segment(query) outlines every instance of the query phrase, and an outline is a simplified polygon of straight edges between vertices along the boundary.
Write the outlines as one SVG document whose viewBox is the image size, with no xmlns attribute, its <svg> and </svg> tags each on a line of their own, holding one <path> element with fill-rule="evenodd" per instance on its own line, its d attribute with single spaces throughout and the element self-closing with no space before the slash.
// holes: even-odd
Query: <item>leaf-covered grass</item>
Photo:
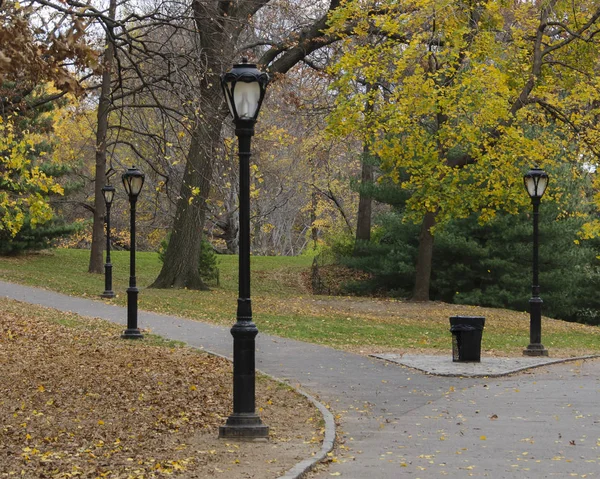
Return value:
<svg viewBox="0 0 600 479">
<path fill-rule="evenodd" d="M 529 342 L 529 315 L 525 312 L 440 303 L 415 303 L 390 300 L 340 297 L 313 296 L 304 288 L 301 276 L 310 268 L 311 257 L 252 257 L 252 295 L 254 319 L 261 332 L 327 345 L 341 349 L 366 352 L 396 351 L 403 352 L 419 350 L 430 353 L 449 352 L 451 348 L 448 317 L 456 315 L 478 315 L 487 317 L 482 346 L 483 354 L 520 355 Z M 156 277 L 161 266 L 156 253 L 138 253 L 137 259 L 140 308 L 225 325 L 234 323 L 237 303 L 237 256 L 219 256 L 221 284 L 210 291 L 162 290 L 146 288 Z M 54 250 L 36 255 L 0 259 L 0 276 L 8 280 L 100 300 L 97 295 L 104 290 L 104 276 L 86 273 L 90 252 L 82 250 Z M 542 330 L 542 341 L 554 357 L 600 353 L 600 328 L 544 318 Z M 118 296 L 109 302 L 126 305 L 129 252 L 113 252 L 114 289 Z"/>
<path fill-rule="evenodd" d="M 231 444 L 218 438 L 217 429 L 231 412 L 231 365 L 228 361 L 155 337 L 134 341 L 120 339 L 121 327 L 107 322 L 0 298 L 0 477 L 55 478 L 75 477 L 152 478 L 174 474 L 192 478 L 210 477 L 220 472 L 231 478 L 247 477 L 247 470 L 255 471 L 262 477 L 276 477 L 318 448 L 320 427 L 316 409 L 303 397 L 267 378 L 259 377 L 257 384 L 257 406 L 262 419 L 271 429 L 270 442 Z"/>
</svg>

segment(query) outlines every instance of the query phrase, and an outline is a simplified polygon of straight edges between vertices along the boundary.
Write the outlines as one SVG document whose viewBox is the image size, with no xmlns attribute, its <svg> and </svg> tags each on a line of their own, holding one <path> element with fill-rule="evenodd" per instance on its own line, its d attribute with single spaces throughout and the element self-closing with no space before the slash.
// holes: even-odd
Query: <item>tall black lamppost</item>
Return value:
<svg viewBox="0 0 600 479">
<path fill-rule="evenodd" d="M 106 209 L 106 252 L 105 275 L 105 291 L 100 296 L 103 298 L 112 298 L 116 295 L 112 289 L 112 267 L 110 255 L 110 249 L 111 245 L 110 238 L 110 211 L 115 192 L 115 187 L 111 185 L 107 185 L 102 188 L 102 193 L 105 201 Z"/>
<path fill-rule="evenodd" d="M 130 272 L 129 287 L 127 290 L 127 328 L 124 332 L 121 337 L 128 339 L 139 339 L 143 337 L 137 325 L 138 307 L 138 290 L 136 284 L 135 252 L 136 248 L 135 225 L 135 209 L 137 198 L 142 188 L 144 182 L 145 176 L 138 168 L 132 167 L 127 170 L 122 176 L 123 185 L 129 197 L 130 205 Z"/>
<path fill-rule="evenodd" d="M 235 126 L 235 132 L 239 142 L 240 179 L 239 198 L 239 293 L 236 324 L 231 329 L 233 340 L 233 412 L 219 431 L 219 437 L 224 438 L 234 437 L 251 439 L 268 437 L 269 429 L 255 412 L 255 340 L 258 330 L 252 319 L 250 292 L 250 170 L 249 166 L 251 141 L 254 131 L 254 127 L 265 93 L 269 78 L 267 74 L 259 71 L 254 64 L 247 63 L 247 59 L 243 59 L 241 64 L 234 65 L 233 69 L 222 76 L 221 83 Z"/>
<path fill-rule="evenodd" d="M 523 176 L 526 189 L 531 199 L 533 207 L 533 271 L 532 296 L 529 301 L 530 307 L 530 343 L 522 353 L 527 356 L 548 356 L 548 351 L 541 343 L 541 310 L 543 301 L 539 296 L 539 266 L 538 262 L 539 250 L 539 204 L 548 184 L 549 177 L 547 173 L 539 168 L 535 167 Z"/>
</svg>

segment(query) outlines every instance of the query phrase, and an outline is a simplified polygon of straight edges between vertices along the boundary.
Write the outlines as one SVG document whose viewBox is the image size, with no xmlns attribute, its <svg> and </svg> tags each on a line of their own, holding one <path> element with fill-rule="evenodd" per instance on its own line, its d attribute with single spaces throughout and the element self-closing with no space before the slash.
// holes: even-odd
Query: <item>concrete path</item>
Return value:
<svg viewBox="0 0 600 479">
<path fill-rule="evenodd" d="M 316 474 L 319 479 L 335 476 L 358 479 L 458 477 L 529 478 L 556 477 L 600 477 L 600 361 L 591 359 L 551 366 L 506 378 L 479 378 L 434 376 L 391 362 L 338 351 L 330 348 L 260 334 L 257 338 L 257 368 L 302 388 L 330 405 L 335 413 L 340 415 L 342 447 L 339 455 L 329 468 Z M 228 328 L 141 311 L 139 320 L 140 328 L 226 356 L 231 356 L 232 341 Z M 98 317 L 124 324 L 126 315 L 124 308 L 36 289 L 0 282 L 0 296 L 7 297 L 94 317 Z M 506 360 L 506 371 L 510 370 L 511 360 Z M 436 361 L 452 361 L 442 357 Z"/>
</svg>

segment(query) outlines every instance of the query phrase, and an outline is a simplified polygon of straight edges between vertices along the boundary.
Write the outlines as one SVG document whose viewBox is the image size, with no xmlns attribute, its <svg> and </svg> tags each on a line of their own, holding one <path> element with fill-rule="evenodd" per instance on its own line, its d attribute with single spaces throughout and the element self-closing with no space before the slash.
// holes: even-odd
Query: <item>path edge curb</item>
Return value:
<svg viewBox="0 0 600 479">
<path fill-rule="evenodd" d="M 325 459 L 335 446 L 336 428 L 334 417 L 330 410 L 326 406 L 311 395 L 299 388 L 294 386 L 287 381 L 276 377 L 257 369 L 257 372 L 266 377 L 290 388 L 306 398 L 318 409 L 322 416 L 325 424 L 325 430 L 323 442 L 320 451 L 313 456 L 304 459 L 296 464 L 282 475 L 275 479 L 301 479 L 304 475 L 310 471 L 319 463 Z M 193 349 L 197 349 L 208 354 L 222 358 L 232 363 L 231 358 L 204 348 L 199 348 L 191 346 Z"/>
<path fill-rule="evenodd" d="M 302 460 L 277 479 L 300 479 L 308 472 L 314 468 L 317 464 L 324 460 L 333 449 L 335 444 L 336 430 L 334 417 L 327 407 L 312 396 L 301 389 L 292 386 L 288 383 L 272 376 L 266 375 L 272 379 L 293 388 L 297 392 L 307 398 L 320 412 L 325 423 L 325 432 L 323 442 L 320 451 L 313 456 Z"/>
</svg>

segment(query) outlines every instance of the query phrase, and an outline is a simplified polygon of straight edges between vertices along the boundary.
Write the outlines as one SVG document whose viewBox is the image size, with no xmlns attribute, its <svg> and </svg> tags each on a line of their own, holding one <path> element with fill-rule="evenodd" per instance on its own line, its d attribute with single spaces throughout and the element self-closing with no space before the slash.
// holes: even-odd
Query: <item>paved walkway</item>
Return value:
<svg viewBox="0 0 600 479">
<path fill-rule="evenodd" d="M 463 477 L 522 478 L 563 477 L 600 477 L 600 360 L 586 359 L 532 370 L 509 377 L 464 377 L 434 376 L 393 362 L 338 351 L 330 348 L 260 334 L 257 338 L 257 368 L 302 388 L 330 405 L 336 414 L 340 414 L 342 447 L 336 463 L 314 476 L 321 479 L 337 476 L 356 479 Z M 232 341 L 228 329 L 185 319 L 140 311 L 140 327 L 170 338 L 226 356 L 231 356 Z M 125 324 L 125 308 L 0 281 L 0 296 L 7 297 L 94 317 L 98 317 Z M 428 357 L 421 362 L 435 368 L 451 362 L 451 358 Z M 513 370 L 519 358 L 504 360 L 504 371 Z"/>
</svg>

